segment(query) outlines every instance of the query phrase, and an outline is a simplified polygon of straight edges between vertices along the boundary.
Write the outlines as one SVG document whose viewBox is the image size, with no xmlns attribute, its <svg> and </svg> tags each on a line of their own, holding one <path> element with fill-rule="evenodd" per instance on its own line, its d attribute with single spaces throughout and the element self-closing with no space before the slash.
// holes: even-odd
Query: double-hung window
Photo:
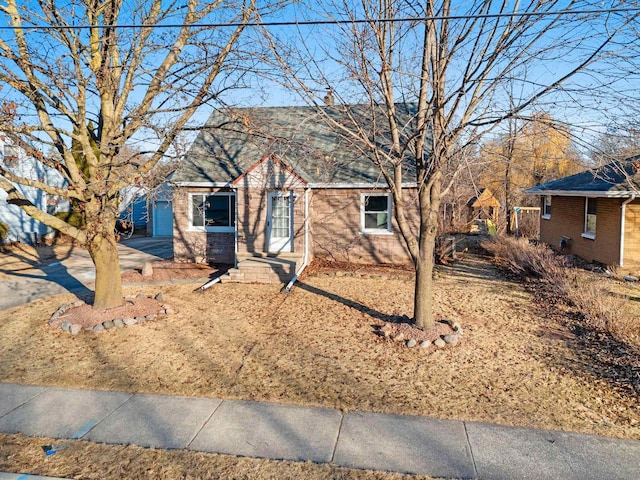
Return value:
<svg viewBox="0 0 640 480">
<path fill-rule="evenodd" d="M 195 229 L 199 229 L 216 232 L 233 232 L 235 225 L 235 195 L 231 192 L 222 192 L 224 193 L 206 194 L 191 194 L 190 228 Z"/>
<path fill-rule="evenodd" d="M 551 217 L 551 205 L 552 197 L 549 195 L 545 195 L 543 198 L 543 211 L 542 218 L 545 219 L 550 219 Z"/>
<path fill-rule="evenodd" d="M 361 229 L 363 233 L 387 233 L 391 232 L 391 195 L 384 193 L 361 194 Z"/>
<path fill-rule="evenodd" d="M 581 235 L 586 238 L 595 239 L 596 233 L 596 225 L 597 217 L 596 213 L 597 205 L 597 198 L 585 198 L 585 216 L 584 233 Z"/>
</svg>

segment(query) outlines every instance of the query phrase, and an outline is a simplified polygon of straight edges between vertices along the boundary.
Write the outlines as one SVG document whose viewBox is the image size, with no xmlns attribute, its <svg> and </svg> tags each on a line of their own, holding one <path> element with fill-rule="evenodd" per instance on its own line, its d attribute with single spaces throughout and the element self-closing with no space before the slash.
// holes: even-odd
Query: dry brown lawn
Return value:
<svg viewBox="0 0 640 480">
<path fill-rule="evenodd" d="M 628 307 L 632 316 L 636 318 L 640 318 L 640 283 L 622 282 L 614 282 L 611 289 L 616 294 L 625 297 L 629 299 Z"/>
<path fill-rule="evenodd" d="M 430 416 L 599 434 L 621 438 L 640 439 L 640 405 L 638 392 L 634 390 L 634 375 L 640 371 L 638 346 L 613 344 L 597 335 L 587 334 L 575 328 L 575 314 L 565 307 L 544 305 L 520 284 L 501 276 L 487 260 L 471 255 L 450 267 L 440 267 L 435 286 L 435 311 L 438 318 L 459 320 L 465 332 L 461 344 L 443 349 L 411 349 L 375 334 L 376 328 L 411 311 L 413 284 L 407 273 L 393 270 L 329 272 L 320 268 L 303 278 L 291 294 L 282 294 L 276 285 L 218 284 L 202 293 L 193 293 L 196 284 L 162 286 L 166 301 L 176 308 L 177 314 L 133 327 L 96 334 L 84 332 L 76 336 L 49 328 L 46 321 L 58 306 L 75 298 L 66 294 L 0 312 L 0 381 L 30 384 L 278 402 L 329 407 L 347 411 L 360 410 Z M 286 469 L 277 474 L 250 474 L 252 467 L 233 473 L 232 478 L 352 478 L 347 471 L 290 473 L 286 462 L 274 463 Z M 154 295 L 159 286 L 128 287 L 126 293 Z M 153 478 L 184 478 L 159 475 Z M 313 468 L 304 464 L 290 468 Z M 5 460 L 0 455 L 0 471 Z"/>
<path fill-rule="evenodd" d="M 258 480 L 268 479 L 283 480 L 428 480 L 432 477 L 349 469 L 333 465 L 248 458 L 179 450 L 160 450 L 129 446 L 106 445 L 80 441 L 31 438 L 21 435 L 0 435 L 0 471 L 27 472 L 55 477 L 95 480 L 138 480 L 142 479 L 183 480 L 217 479 Z M 43 454 L 42 445 L 56 445 L 58 452 L 49 458 Z"/>
</svg>

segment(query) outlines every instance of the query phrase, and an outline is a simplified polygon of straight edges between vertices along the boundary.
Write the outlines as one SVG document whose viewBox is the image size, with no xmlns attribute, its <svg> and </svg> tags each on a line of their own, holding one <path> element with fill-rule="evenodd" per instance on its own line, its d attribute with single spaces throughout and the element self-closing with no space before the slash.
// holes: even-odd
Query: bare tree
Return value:
<svg viewBox="0 0 640 480">
<path fill-rule="evenodd" d="M 63 175 L 68 186 L 60 187 L 17 175 L 9 168 L 0 165 L 0 187 L 8 192 L 8 202 L 17 205 L 37 220 L 75 239 L 88 250 L 96 268 L 94 308 L 108 308 L 121 305 L 123 301 L 119 262 L 114 233 L 120 190 L 140 179 L 171 151 L 180 132 L 202 106 L 216 99 L 242 77 L 241 36 L 256 11 L 255 0 L 166 2 L 161 0 L 43 0 L 31 2 L 6 1 L 0 7 L 0 19 L 12 28 L 0 33 L 0 83 L 5 102 L 12 107 L 3 111 L 3 132 L 26 154 Z M 14 184 L 27 185 L 68 200 L 83 217 L 83 226 L 76 227 L 37 208 L 15 188 Z M 199 26 L 207 23 L 221 25 L 217 27 Z"/>
<path fill-rule="evenodd" d="M 337 103 L 331 108 L 319 108 L 330 125 L 378 167 L 393 196 L 395 218 L 416 269 L 414 312 L 415 323 L 424 329 L 433 326 L 432 285 L 433 256 L 441 200 L 451 184 L 452 177 L 445 177 L 446 167 L 462 148 L 473 144 L 505 120 L 534 108 L 549 108 L 590 95 L 591 101 L 617 81 L 615 69 L 608 65 L 608 73 L 597 70 L 603 58 L 612 59 L 612 49 L 621 49 L 637 40 L 620 38 L 632 30 L 624 29 L 635 20 L 635 11 L 601 11 L 602 3 L 586 1 L 534 0 L 522 3 L 490 0 L 453 1 L 346 0 L 328 5 L 324 2 L 317 7 L 327 17 L 342 21 L 320 32 L 304 30 L 297 40 L 300 49 L 292 51 L 292 40 L 278 37 L 279 32 L 272 33 L 271 44 L 275 57 L 284 69 L 286 81 L 310 103 L 318 104 L 316 92 L 329 88 Z M 332 109 L 343 109 L 348 116 L 354 102 L 370 109 L 365 123 L 360 115 L 351 115 L 349 122 L 337 122 L 331 114 Z M 420 225 L 413 229 L 406 214 L 413 201 L 418 204 Z M 518 96 L 509 96 L 508 91 L 519 91 Z"/>
<path fill-rule="evenodd" d="M 493 193 L 501 197 L 505 206 L 506 233 L 511 233 L 510 222 L 514 207 L 525 201 L 524 189 L 579 172 L 585 168 L 572 141 L 571 134 L 564 125 L 560 125 L 544 112 L 537 112 L 529 118 L 510 118 L 505 122 L 508 130 L 483 145 L 482 169 L 479 173 L 478 177 L 482 185 L 490 188 Z"/>
<path fill-rule="evenodd" d="M 595 138 L 595 141 L 590 144 L 590 159 L 594 166 L 599 167 L 615 161 L 619 161 L 640 154 L 640 131 L 634 125 L 630 125 L 624 128 L 618 127 L 608 128 L 606 132 L 602 133 Z"/>
</svg>

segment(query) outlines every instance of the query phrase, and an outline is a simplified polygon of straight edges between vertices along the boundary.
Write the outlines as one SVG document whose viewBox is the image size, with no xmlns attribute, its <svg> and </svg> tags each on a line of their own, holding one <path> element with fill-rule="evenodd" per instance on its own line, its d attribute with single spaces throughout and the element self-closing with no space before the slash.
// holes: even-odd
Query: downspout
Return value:
<svg viewBox="0 0 640 480">
<path fill-rule="evenodd" d="M 207 282 L 203 285 L 195 290 L 196 292 L 199 291 L 203 291 L 209 288 L 215 284 L 221 281 L 222 275 L 219 276 Z"/>
<path fill-rule="evenodd" d="M 636 196 L 636 193 L 632 193 L 630 198 L 624 201 L 621 205 L 621 219 L 620 240 L 620 244 L 619 267 L 623 267 L 624 248 L 625 226 L 626 209 L 626 205 L 635 200 Z"/>
<path fill-rule="evenodd" d="M 294 284 L 307 266 L 309 254 L 309 189 L 308 185 L 305 189 L 304 198 L 304 224 L 305 222 L 304 231 L 304 253 L 302 265 L 300 267 L 288 284 L 282 288 L 281 293 L 289 293 L 293 287 Z"/>
<path fill-rule="evenodd" d="M 239 220 L 238 213 L 238 192 L 237 188 L 232 187 L 232 191 L 234 191 L 234 200 L 235 206 L 234 210 L 235 214 L 234 223 L 235 226 L 234 231 L 234 268 L 237 269 L 238 265 L 238 260 L 237 262 L 238 254 L 238 218 Z"/>
</svg>

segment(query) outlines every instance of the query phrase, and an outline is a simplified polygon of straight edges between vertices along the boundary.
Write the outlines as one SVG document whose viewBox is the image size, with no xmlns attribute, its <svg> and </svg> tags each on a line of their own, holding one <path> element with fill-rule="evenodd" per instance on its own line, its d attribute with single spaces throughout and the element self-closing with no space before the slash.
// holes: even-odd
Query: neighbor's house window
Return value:
<svg viewBox="0 0 640 480">
<path fill-rule="evenodd" d="M 3 149 L 3 158 L 6 166 L 13 166 L 17 163 L 19 155 L 19 148 L 13 145 L 8 144 L 4 144 Z"/>
<path fill-rule="evenodd" d="M 582 236 L 586 238 L 594 239 L 596 235 L 596 222 L 597 218 L 596 214 L 597 198 L 586 198 L 585 205 L 585 223 L 584 232 Z"/>
<path fill-rule="evenodd" d="M 391 194 L 377 193 L 375 194 L 361 194 L 361 231 L 367 233 L 386 233 L 391 232 Z"/>
<path fill-rule="evenodd" d="M 201 229 L 208 231 L 215 231 L 222 232 L 226 231 L 233 232 L 235 224 L 235 196 L 232 192 L 225 193 L 207 194 L 191 194 L 190 228 Z"/>
<path fill-rule="evenodd" d="M 545 219 L 550 219 L 551 217 L 551 205 L 552 197 L 549 195 L 547 195 L 543 197 L 543 213 L 542 218 Z"/>
</svg>

